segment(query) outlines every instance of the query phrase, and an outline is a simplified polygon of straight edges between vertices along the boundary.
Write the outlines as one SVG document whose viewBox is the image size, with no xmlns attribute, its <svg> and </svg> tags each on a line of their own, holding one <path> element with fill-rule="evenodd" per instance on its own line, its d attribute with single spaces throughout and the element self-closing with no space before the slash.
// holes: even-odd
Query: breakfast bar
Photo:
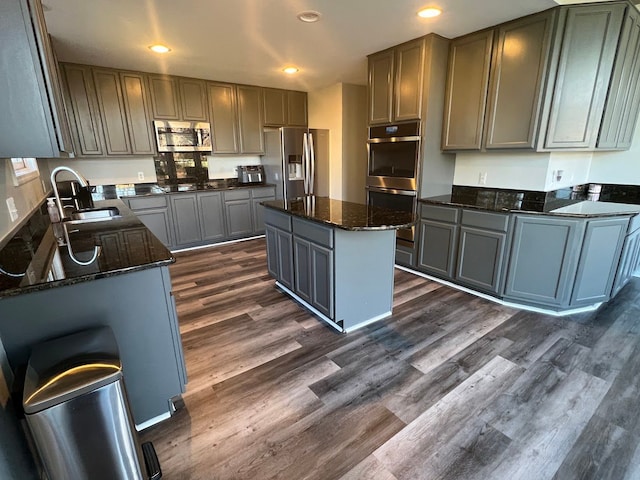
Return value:
<svg viewBox="0 0 640 480">
<path fill-rule="evenodd" d="M 296 300 L 331 326 L 344 333 L 348 332 L 391 315 L 393 298 L 395 242 L 395 230 L 413 226 L 414 214 L 322 197 L 310 196 L 291 200 L 264 201 L 268 268 L 270 275 L 276 279 L 276 286 Z"/>
</svg>

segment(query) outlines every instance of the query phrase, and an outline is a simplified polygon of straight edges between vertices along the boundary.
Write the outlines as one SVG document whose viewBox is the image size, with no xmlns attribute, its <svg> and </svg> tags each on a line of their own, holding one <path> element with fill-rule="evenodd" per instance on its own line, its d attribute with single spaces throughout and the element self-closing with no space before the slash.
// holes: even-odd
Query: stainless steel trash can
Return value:
<svg viewBox="0 0 640 480">
<path fill-rule="evenodd" d="M 87 479 L 156 479 L 162 477 L 152 444 L 140 445 L 127 401 L 116 341 L 110 327 L 100 327 L 49 341 L 34 347 L 27 368 L 23 396 L 25 417 L 44 468 L 50 480 Z"/>
</svg>

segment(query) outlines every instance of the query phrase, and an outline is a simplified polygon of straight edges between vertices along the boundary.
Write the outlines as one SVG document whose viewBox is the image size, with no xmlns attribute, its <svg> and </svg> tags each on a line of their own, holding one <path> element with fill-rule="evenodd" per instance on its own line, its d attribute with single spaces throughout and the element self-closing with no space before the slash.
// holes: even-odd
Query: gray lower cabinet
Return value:
<svg viewBox="0 0 640 480">
<path fill-rule="evenodd" d="M 302 298 L 311 304 L 312 279 L 311 281 L 311 243 L 303 238 L 296 237 L 293 242 L 294 251 L 293 251 L 295 279 L 294 291 Z"/>
<path fill-rule="evenodd" d="M 460 229 L 458 260 L 455 277 L 460 282 L 490 293 L 499 293 L 501 282 L 500 283 L 507 234 L 463 226 Z"/>
<path fill-rule="evenodd" d="M 568 304 L 571 289 L 570 279 L 576 274 L 576 252 L 580 247 L 580 243 L 584 229 L 583 221 L 564 218 L 551 218 L 538 216 L 516 215 L 505 292 L 505 298 L 551 306 L 560 306 Z"/>
<path fill-rule="evenodd" d="M 264 219 L 265 213 L 265 208 L 259 203 L 270 200 L 275 200 L 275 187 L 271 186 L 266 187 L 256 187 L 251 189 L 252 207 L 253 229 L 253 234 L 263 234 L 265 230 L 265 223 Z"/>
<path fill-rule="evenodd" d="M 178 194 L 169 196 L 174 227 L 175 237 L 175 246 L 180 247 L 200 243 L 202 239 L 201 234 L 200 219 L 196 194 Z"/>
<path fill-rule="evenodd" d="M 453 279 L 456 261 L 459 230 L 458 224 L 460 216 L 460 210 L 456 208 L 437 206 L 422 204 L 420 208 L 420 220 L 418 232 L 418 251 L 417 268 L 427 273 L 448 279 Z"/>
<path fill-rule="evenodd" d="M 203 192 L 197 194 L 198 208 L 200 217 L 201 237 L 202 241 L 220 241 L 226 238 L 224 210 L 223 192 Z"/>
<path fill-rule="evenodd" d="M 226 221 L 227 235 L 230 237 L 238 237 L 251 235 L 253 232 L 251 194 L 249 189 L 240 189 L 236 190 L 224 191 L 224 202 Z"/>
<path fill-rule="evenodd" d="M 333 316 L 333 250 L 299 237 L 294 236 L 294 273 L 295 283 L 294 292 L 328 317 Z"/>
<path fill-rule="evenodd" d="M 174 245 L 173 241 L 172 222 L 169 208 L 168 197 L 164 195 L 152 195 L 154 196 L 132 197 L 123 199 L 140 220 L 165 246 L 170 247 Z"/>
<path fill-rule="evenodd" d="M 14 372 L 24 371 L 33 345 L 49 339 L 98 326 L 109 326 L 115 334 L 125 375 L 124 380 L 134 420 L 139 425 L 171 413 L 170 400 L 184 393 L 187 378 L 168 265 L 33 292 L 2 299 L 2 314 L 0 318 L 0 333 L 7 360 Z"/>
<path fill-rule="evenodd" d="M 626 235 L 619 264 L 611 294 L 611 297 L 615 296 L 627 283 L 638 270 L 640 263 L 640 215 L 635 215 L 631 220 L 627 235 Z"/>
<path fill-rule="evenodd" d="M 276 213 L 270 214 L 270 221 L 265 228 L 265 233 L 267 248 L 267 264 L 270 275 L 287 288 L 294 290 L 294 257 L 295 253 L 293 239 L 291 220 L 288 216 Z"/>
</svg>

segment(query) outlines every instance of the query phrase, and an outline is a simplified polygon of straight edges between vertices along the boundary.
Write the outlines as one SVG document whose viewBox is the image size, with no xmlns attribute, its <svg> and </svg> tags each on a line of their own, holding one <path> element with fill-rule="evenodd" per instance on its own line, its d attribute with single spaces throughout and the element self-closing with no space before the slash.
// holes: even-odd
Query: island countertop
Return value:
<svg viewBox="0 0 640 480">
<path fill-rule="evenodd" d="M 310 196 L 308 197 L 284 200 L 274 200 L 262 202 L 265 207 L 274 209 L 316 222 L 345 230 L 357 231 L 376 230 L 392 230 L 411 227 L 415 222 L 415 216 L 411 213 L 371 206 L 365 204 L 343 201 L 326 197 Z"/>
<path fill-rule="evenodd" d="M 121 215 L 115 219 L 78 224 L 66 222 L 53 225 L 49 220 L 46 208 L 37 209 L 29 220 L 0 251 L 0 299 L 29 292 L 62 286 L 169 264 L 175 261 L 173 255 L 147 228 L 121 200 L 96 201 L 96 207 L 117 207 Z M 71 255 L 67 245 L 60 245 L 56 237 L 64 237 L 65 228 L 71 248 Z M 93 262 L 89 262 L 94 252 L 98 252 Z"/>
</svg>

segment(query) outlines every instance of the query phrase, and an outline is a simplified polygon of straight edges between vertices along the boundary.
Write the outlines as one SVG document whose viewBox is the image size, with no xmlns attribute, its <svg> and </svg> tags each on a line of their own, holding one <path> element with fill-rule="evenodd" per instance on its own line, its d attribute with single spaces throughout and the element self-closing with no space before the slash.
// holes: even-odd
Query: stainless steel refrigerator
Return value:
<svg viewBox="0 0 640 480">
<path fill-rule="evenodd" d="M 294 198 L 308 195 L 329 196 L 329 130 L 292 127 L 268 128 L 264 131 L 265 144 L 265 154 L 262 159 L 266 182 L 276 185 L 276 198 Z"/>
</svg>

